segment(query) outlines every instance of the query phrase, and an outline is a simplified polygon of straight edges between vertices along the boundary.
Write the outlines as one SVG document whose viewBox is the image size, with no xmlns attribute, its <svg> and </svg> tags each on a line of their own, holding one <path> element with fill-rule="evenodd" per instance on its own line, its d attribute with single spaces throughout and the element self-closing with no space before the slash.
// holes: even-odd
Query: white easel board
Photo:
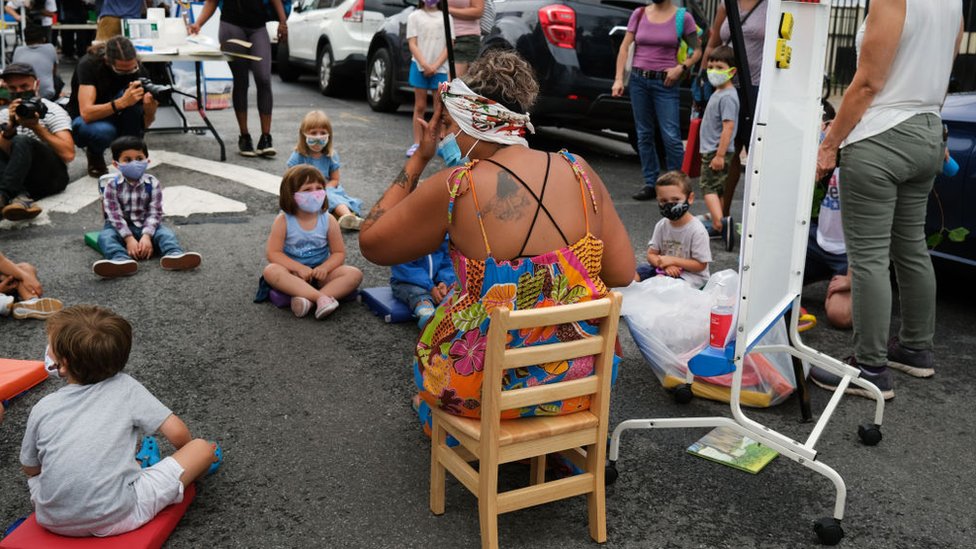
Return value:
<svg viewBox="0 0 976 549">
<path fill-rule="evenodd" d="M 769 32 L 764 47 L 762 76 L 747 165 L 740 258 L 741 276 L 736 331 L 736 357 L 743 356 L 790 306 L 801 292 L 815 174 L 820 119 L 822 114 L 821 95 L 830 0 L 815 3 L 784 0 L 780 3 L 782 12 L 792 14 L 794 19 L 792 35 L 785 44 L 793 49 L 789 68 L 778 68 L 776 54 L 778 43 Z M 780 28 L 780 10 L 767 9 L 767 31 Z"/>
</svg>

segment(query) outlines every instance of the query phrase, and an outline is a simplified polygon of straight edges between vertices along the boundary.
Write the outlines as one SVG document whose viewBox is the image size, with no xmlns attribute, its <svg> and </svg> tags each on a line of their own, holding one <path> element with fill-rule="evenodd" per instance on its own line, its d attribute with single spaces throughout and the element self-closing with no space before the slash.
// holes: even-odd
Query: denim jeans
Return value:
<svg viewBox="0 0 976 549">
<path fill-rule="evenodd" d="M 102 119 L 91 122 L 85 122 L 81 116 L 75 118 L 72 122 L 72 132 L 77 146 L 96 156 L 102 154 L 117 137 L 126 135 L 140 137 L 144 136 L 144 110 L 141 102 L 133 106 L 122 110 L 118 113 Z"/>
<path fill-rule="evenodd" d="M 429 291 L 417 285 L 395 281 L 391 281 L 391 289 L 394 296 L 398 300 L 406 304 L 413 311 L 421 301 L 426 300 L 435 306 L 434 300 Z"/>
<path fill-rule="evenodd" d="M 655 144 L 655 121 L 660 128 L 666 155 L 666 171 L 679 170 L 682 164 L 684 152 L 681 136 L 679 108 L 679 85 L 675 84 L 671 87 L 665 87 L 663 80 L 647 78 L 632 73 L 629 82 L 629 90 L 637 135 L 637 143 L 645 185 L 653 189 L 660 172 L 660 167 Z"/>
<path fill-rule="evenodd" d="M 106 259 L 117 260 L 131 259 L 127 252 L 124 239 L 107 220 L 98 238 L 98 244 Z M 185 253 L 175 234 L 165 225 L 160 223 L 152 237 L 154 253 L 163 256 Z M 134 238 L 138 240 L 142 237 L 142 229 L 130 223 L 128 226 Z"/>
</svg>

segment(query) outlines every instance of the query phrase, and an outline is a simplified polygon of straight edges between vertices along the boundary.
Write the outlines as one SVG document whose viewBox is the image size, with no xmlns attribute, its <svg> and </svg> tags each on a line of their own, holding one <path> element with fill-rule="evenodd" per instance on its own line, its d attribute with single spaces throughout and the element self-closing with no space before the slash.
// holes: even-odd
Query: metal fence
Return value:
<svg viewBox="0 0 976 549">
<path fill-rule="evenodd" d="M 826 91 L 827 95 L 841 94 L 852 80 L 856 67 L 855 37 L 858 29 L 865 18 L 870 0 L 836 0 L 831 10 L 828 35 L 828 47 L 825 76 L 830 88 Z M 950 86 L 950 91 L 976 91 L 976 0 L 963 0 L 964 33 L 959 56 L 956 61 Z M 711 20 L 720 4 L 724 4 L 724 0 L 701 0 L 701 4 L 706 17 Z"/>
</svg>

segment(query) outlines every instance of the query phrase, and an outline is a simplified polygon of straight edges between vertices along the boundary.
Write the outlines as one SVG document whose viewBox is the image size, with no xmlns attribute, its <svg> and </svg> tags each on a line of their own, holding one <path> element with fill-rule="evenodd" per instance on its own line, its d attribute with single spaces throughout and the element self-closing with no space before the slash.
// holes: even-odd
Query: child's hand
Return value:
<svg viewBox="0 0 976 549">
<path fill-rule="evenodd" d="M 140 246 L 139 242 L 132 236 L 130 236 L 125 239 L 125 244 L 127 253 L 131 258 L 136 259 L 140 258 L 141 253 L 140 250 Z"/>
<path fill-rule="evenodd" d="M 313 269 L 309 267 L 302 265 L 296 272 L 295 270 L 295 275 L 301 278 L 307 282 L 311 282 L 313 274 Z"/>
<path fill-rule="evenodd" d="M 435 299 L 436 303 L 440 303 L 446 296 L 448 292 L 448 287 L 442 282 L 432 288 L 430 292 L 431 296 Z"/>
<path fill-rule="evenodd" d="M 33 296 L 40 297 L 43 293 L 43 289 L 37 278 L 29 272 L 25 272 L 23 278 L 20 283 L 20 288 L 28 294 Z"/>
<path fill-rule="evenodd" d="M 725 162 L 724 155 L 717 152 L 715 156 L 711 161 L 708 166 L 715 171 L 723 171 L 725 167 Z"/>
<path fill-rule="evenodd" d="M 674 278 L 680 278 L 682 272 L 682 268 L 672 265 L 667 266 L 663 269 L 667 275 Z"/>
<path fill-rule="evenodd" d="M 139 249 L 140 259 L 149 259 L 151 256 L 153 251 L 152 238 L 148 235 L 143 235 L 140 239 L 138 243 Z"/>
<path fill-rule="evenodd" d="M 433 76 L 436 72 L 436 68 L 432 67 L 428 65 L 424 65 L 422 68 L 423 75 L 429 78 L 429 77 Z"/>
<path fill-rule="evenodd" d="M 662 269 L 666 269 L 673 264 L 671 256 L 661 255 L 657 256 L 658 260 L 656 267 Z"/>
<path fill-rule="evenodd" d="M 322 284 L 325 283 L 329 273 L 329 270 L 322 265 L 320 265 L 312 269 L 311 277 L 318 282 Z"/>
</svg>

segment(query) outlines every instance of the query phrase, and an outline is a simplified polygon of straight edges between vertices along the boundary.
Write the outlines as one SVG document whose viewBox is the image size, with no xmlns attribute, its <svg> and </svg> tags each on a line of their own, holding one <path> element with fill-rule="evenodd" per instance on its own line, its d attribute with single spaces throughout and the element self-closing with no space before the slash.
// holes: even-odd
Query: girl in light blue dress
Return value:
<svg viewBox="0 0 976 549">
<path fill-rule="evenodd" d="M 300 124 L 297 146 L 286 163 L 288 168 L 302 164 L 308 164 L 317 168 L 323 175 L 327 182 L 326 189 L 330 213 L 337 218 L 340 228 L 350 230 L 358 230 L 363 220 L 360 216 L 362 211 L 362 202 L 359 198 L 350 197 L 339 182 L 340 163 L 338 154 L 333 147 L 334 139 L 331 122 L 325 113 L 319 110 L 308 112 Z"/>
</svg>

